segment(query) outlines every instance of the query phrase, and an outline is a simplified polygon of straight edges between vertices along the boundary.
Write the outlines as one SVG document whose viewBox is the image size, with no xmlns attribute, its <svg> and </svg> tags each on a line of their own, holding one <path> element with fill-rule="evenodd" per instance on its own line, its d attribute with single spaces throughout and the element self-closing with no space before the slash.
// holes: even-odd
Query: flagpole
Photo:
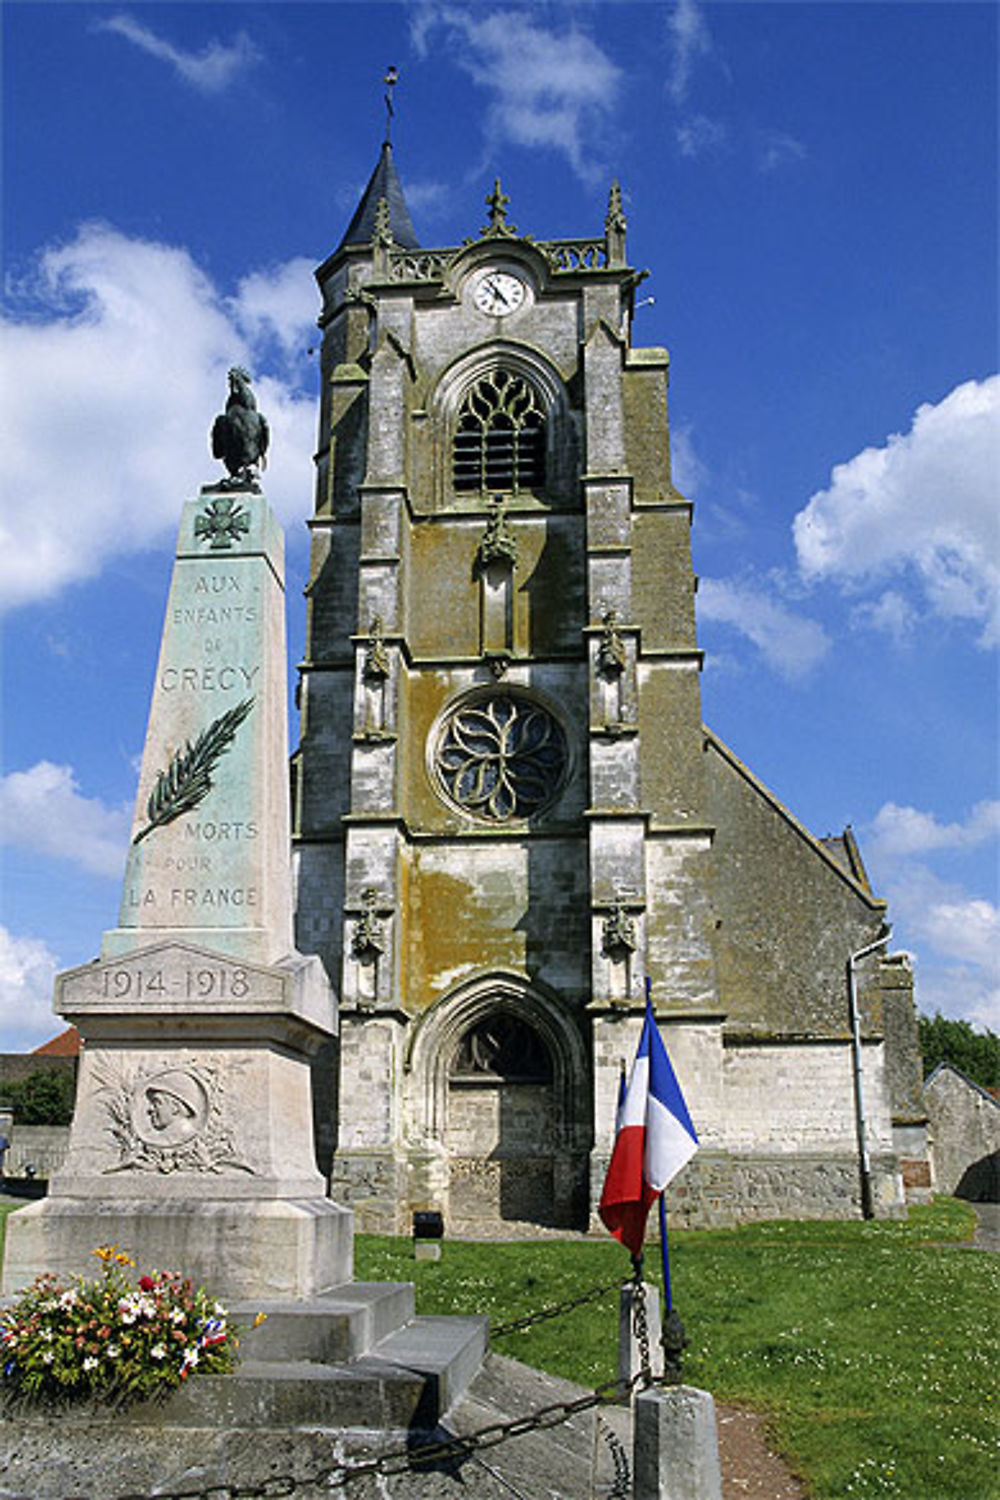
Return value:
<svg viewBox="0 0 1000 1500">
<path fill-rule="evenodd" d="M 673 1305 L 669 1260 L 665 1198 L 665 1191 L 661 1191 L 659 1198 L 659 1220 L 665 1308 L 667 1314 L 671 1313 Z M 652 986 L 650 976 L 645 976 L 645 993 L 647 1005 L 652 1009 Z"/>
<path fill-rule="evenodd" d="M 665 1310 L 668 1315 L 673 1309 L 667 1234 L 667 1226 L 665 1200 L 665 1192 L 661 1192 L 659 1199 L 659 1210 L 661 1249 L 665 1304 Z"/>
</svg>

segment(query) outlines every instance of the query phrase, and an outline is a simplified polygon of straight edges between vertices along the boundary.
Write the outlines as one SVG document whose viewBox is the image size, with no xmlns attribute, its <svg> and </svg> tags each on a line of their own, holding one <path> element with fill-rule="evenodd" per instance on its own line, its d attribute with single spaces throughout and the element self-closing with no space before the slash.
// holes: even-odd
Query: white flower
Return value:
<svg viewBox="0 0 1000 1500">
<path fill-rule="evenodd" d="M 97 1357 L 89 1356 L 84 1359 L 82 1369 L 86 1372 L 97 1368 L 98 1362 Z"/>
<path fill-rule="evenodd" d="M 42 1356 L 42 1362 L 47 1365 L 52 1363 L 54 1359 L 54 1355 L 52 1351 L 46 1351 Z"/>
<path fill-rule="evenodd" d="M 113 1359 L 118 1357 L 120 1353 L 120 1347 L 115 1344 L 108 1344 L 105 1351 L 106 1357 L 110 1359 Z"/>
<path fill-rule="evenodd" d="M 158 1343 L 150 1349 L 150 1354 L 153 1359 L 160 1360 L 165 1359 L 167 1351 L 165 1347 L 162 1343 Z"/>
<path fill-rule="evenodd" d="M 39 1336 L 41 1340 L 48 1343 L 52 1341 L 54 1336 L 52 1330 L 47 1328 L 42 1328 L 39 1333 Z"/>
<path fill-rule="evenodd" d="M 186 1314 L 181 1308 L 174 1308 L 170 1313 L 170 1320 L 176 1325 L 186 1321 Z"/>
<path fill-rule="evenodd" d="M 192 1367 L 198 1363 L 199 1358 L 198 1349 L 192 1346 L 188 1348 L 185 1352 L 182 1364 L 182 1368 L 188 1368 Z"/>
<path fill-rule="evenodd" d="M 62 1293 L 59 1299 L 59 1306 L 62 1308 L 70 1308 L 75 1306 L 77 1301 L 77 1294 L 75 1288 L 70 1288 Z"/>
</svg>

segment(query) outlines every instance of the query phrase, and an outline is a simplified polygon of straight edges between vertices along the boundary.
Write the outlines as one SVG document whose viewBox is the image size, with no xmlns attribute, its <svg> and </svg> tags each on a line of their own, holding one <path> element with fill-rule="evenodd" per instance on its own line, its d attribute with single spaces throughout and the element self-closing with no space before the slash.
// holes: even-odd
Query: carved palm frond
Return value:
<svg viewBox="0 0 1000 1500">
<path fill-rule="evenodd" d="M 165 825 L 199 805 L 212 786 L 211 774 L 220 758 L 229 748 L 239 727 L 249 714 L 256 700 L 251 696 L 216 719 L 192 743 L 188 741 L 183 749 L 175 753 L 165 770 L 160 771 L 147 803 L 146 814 L 149 821 L 133 838 L 133 844 L 137 844 L 156 828 Z"/>
</svg>

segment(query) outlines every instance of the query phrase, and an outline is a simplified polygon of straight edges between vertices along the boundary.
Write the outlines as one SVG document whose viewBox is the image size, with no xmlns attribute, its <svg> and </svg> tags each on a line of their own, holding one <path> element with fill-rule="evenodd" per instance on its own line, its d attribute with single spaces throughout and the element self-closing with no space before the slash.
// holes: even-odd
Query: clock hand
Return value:
<svg viewBox="0 0 1000 1500">
<path fill-rule="evenodd" d="M 495 297 L 496 297 L 506 306 L 510 306 L 509 299 L 503 291 L 498 281 L 494 278 L 489 278 L 488 284 Z"/>
</svg>

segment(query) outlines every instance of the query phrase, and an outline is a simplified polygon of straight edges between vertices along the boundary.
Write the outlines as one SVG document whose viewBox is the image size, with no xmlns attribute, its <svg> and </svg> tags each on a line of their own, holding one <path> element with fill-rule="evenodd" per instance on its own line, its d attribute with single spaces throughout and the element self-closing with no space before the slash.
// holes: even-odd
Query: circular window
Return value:
<svg viewBox="0 0 1000 1500">
<path fill-rule="evenodd" d="M 489 821 L 498 822 L 528 817 L 552 803 L 562 784 L 567 766 L 566 740 L 560 727 L 547 711 L 531 699 L 507 692 L 494 694 L 457 707 L 446 719 L 434 757 L 435 772 L 447 796 L 465 811 Z"/>
</svg>

